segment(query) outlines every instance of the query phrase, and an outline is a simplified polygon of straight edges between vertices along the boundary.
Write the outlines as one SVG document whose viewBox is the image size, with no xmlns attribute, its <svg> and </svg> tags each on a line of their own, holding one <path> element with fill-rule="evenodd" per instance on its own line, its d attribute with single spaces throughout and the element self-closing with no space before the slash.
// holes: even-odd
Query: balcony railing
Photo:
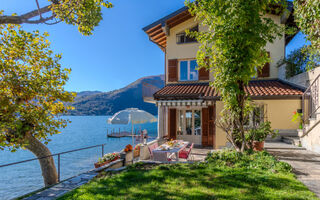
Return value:
<svg viewBox="0 0 320 200">
<path fill-rule="evenodd" d="M 0 168 L 2 168 L 16 165 L 29 162 L 46 158 L 51 157 L 57 157 L 57 164 L 58 170 L 57 168 L 58 174 L 58 182 L 61 182 L 61 163 L 60 161 L 61 155 L 68 154 L 74 152 L 82 151 L 84 150 L 96 148 L 101 148 L 101 155 L 103 158 L 104 152 L 104 148 L 106 144 L 101 144 L 99 145 L 91 146 L 83 148 L 76 149 L 68 151 L 58 153 L 43 157 L 30 159 L 16 162 L 0 165 Z"/>
<path fill-rule="evenodd" d="M 304 124 L 309 124 L 309 120 L 313 118 L 316 118 L 316 116 L 319 112 L 320 107 L 319 102 L 319 92 L 320 86 L 319 88 L 320 81 L 319 79 L 320 75 L 318 75 L 314 80 L 311 85 L 307 88 L 302 97 L 302 120 Z"/>
</svg>

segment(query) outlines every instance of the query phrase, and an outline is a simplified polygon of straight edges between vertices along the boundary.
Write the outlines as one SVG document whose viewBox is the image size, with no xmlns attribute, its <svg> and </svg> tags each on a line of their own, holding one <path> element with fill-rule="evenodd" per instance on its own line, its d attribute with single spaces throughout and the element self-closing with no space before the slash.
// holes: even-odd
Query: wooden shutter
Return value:
<svg viewBox="0 0 320 200">
<path fill-rule="evenodd" d="M 266 63 L 262 69 L 262 70 L 258 72 L 258 77 L 270 77 L 270 63 Z M 268 52 L 268 55 L 270 59 L 270 52 Z"/>
<path fill-rule="evenodd" d="M 210 106 L 207 108 L 203 108 L 202 111 L 202 146 L 206 147 L 207 146 L 215 148 L 215 119 L 216 118 L 215 113 L 215 106 Z"/>
<path fill-rule="evenodd" d="M 199 80 L 209 80 L 209 70 L 207 70 L 207 69 L 203 67 L 199 69 Z"/>
<path fill-rule="evenodd" d="M 215 106 L 210 106 L 208 107 L 209 113 L 207 114 L 209 114 L 208 131 L 209 129 L 208 134 L 208 145 L 214 147 L 215 147 L 215 117 L 216 119 L 215 112 Z"/>
<path fill-rule="evenodd" d="M 209 127 L 208 125 L 209 121 L 208 108 L 202 108 L 202 146 L 208 146 L 208 127 Z"/>
<path fill-rule="evenodd" d="M 172 59 L 168 60 L 168 81 L 170 82 L 174 82 L 178 81 L 178 60 L 176 59 Z"/>
<path fill-rule="evenodd" d="M 169 135 L 169 139 L 174 139 L 174 140 L 176 139 L 176 135 L 177 129 L 176 131 L 177 126 L 177 122 L 176 109 L 169 109 L 168 124 Z"/>
</svg>

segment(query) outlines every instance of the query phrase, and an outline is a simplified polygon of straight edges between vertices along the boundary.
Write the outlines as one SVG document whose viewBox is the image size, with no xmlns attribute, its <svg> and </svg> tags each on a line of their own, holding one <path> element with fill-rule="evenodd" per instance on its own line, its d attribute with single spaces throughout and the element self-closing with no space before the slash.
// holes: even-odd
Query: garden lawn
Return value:
<svg viewBox="0 0 320 200">
<path fill-rule="evenodd" d="M 290 167 L 283 163 L 280 163 L 266 153 L 248 156 L 244 159 L 240 158 L 231 158 L 234 162 L 229 162 L 230 156 L 227 152 L 227 157 L 216 154 L 213 159 L 209 159 L 207 163 L 183 164 L 178 164 L 154 166 L 139 164 L 134 165 L 124 172 L 110 176 L 106 174 L 71 192 L 60 198 L 59 200 L 77 199 L 81 200 L 118 199 L 197 199 L 246 199 L 250 200 L 277 199 L 295 200 L 304 199 L 319 199 L 300 182 L 295 177 L 290 171 Z"/>
</svg>

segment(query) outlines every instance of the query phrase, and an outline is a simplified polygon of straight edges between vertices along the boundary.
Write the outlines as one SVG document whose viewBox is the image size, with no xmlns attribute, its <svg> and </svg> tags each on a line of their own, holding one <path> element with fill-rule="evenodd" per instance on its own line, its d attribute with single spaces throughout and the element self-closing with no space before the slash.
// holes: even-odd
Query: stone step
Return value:
<svg viewBox="0 0 320 200">
<path fill-rule="evenodd" d="M 298 137 L 298 131 L 295 129 L 279 129 L 281 130 L 277 130 L 279 135 L 282 137 Z"/>
<path fill-rule="evenodd" d="M 282 137 L 280 135 L 275 137 L 276 138 L 272 138 L 272 137 L 268 135 L 265 141 L 271 142 L 272 141 L 281 141 L 282 139 Z"/>
<path fill-rule="evenodd" d="M 301 142 L 299 137 L 282 137 L 282 141 L 288 144 L 292 144 L 293 145 L 301 147 L 299 146 L 301 146 Z"/>
</svg>

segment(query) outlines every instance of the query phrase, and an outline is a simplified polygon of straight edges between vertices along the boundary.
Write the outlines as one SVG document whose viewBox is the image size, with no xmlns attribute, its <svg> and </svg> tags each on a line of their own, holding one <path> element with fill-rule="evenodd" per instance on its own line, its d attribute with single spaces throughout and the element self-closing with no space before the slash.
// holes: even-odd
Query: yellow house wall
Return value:
<svg viewBox="0 0 320 200">
<path fill-rule="evenodd" d="M 254 101 L 256 104 L 263 105 L 265 110 L 266 118 L 268 120 L 271 122 L 272 129 L 285 130 L 291 130 L 298 129 L 299 125 L 298 124 L 291 121 L 293 114 L 294 111 L 301 108 L 301 100 L 297 99 L 295 100 L 258 100 Z M 227 139 L 224 131 L 216 126 L 216 148 L 221 148 L 226 146 Z M 216 111 L 217 121 L 221 116 L 220 114 L 223 108 L 223 104 L 221 101 L 217 101 L 216 104 Z"/>
<path fill-rule="evenodd" d="M 166 66 L 168 66 L 168 59 L 192 59 L 196 58 L 196 55 L 199 48 L 199 43 L 195 43 L 177 44 L 176 41 L 176 35 L 188 29 L 193 27 L 199 23 L 194 19 L 196 18 L 192 18 L 170 29 L 170 34 L 167 38 L 167 45 L 166 52 L 167 60 Z M 272 62 L 270 64 L 270 78 L 278 78 L 278 69 L 276 65 L 279 60 L 284 57 L 285 51 L 285 39 L 284 35 L 281 39 L 277 39 L 274 43 L 268 43 L 266 46 L 266 50 L 270 52 Z M 265 15 L 274 20 L 278 24 L 280 24 L 280 16 L 272 15 Z M 203 31 L 208 30 L 204 27 L 199 25 L 199 31 Z M 214 80 L 211 74 L 210 76 L 210 80 Z"/>
</svg>

